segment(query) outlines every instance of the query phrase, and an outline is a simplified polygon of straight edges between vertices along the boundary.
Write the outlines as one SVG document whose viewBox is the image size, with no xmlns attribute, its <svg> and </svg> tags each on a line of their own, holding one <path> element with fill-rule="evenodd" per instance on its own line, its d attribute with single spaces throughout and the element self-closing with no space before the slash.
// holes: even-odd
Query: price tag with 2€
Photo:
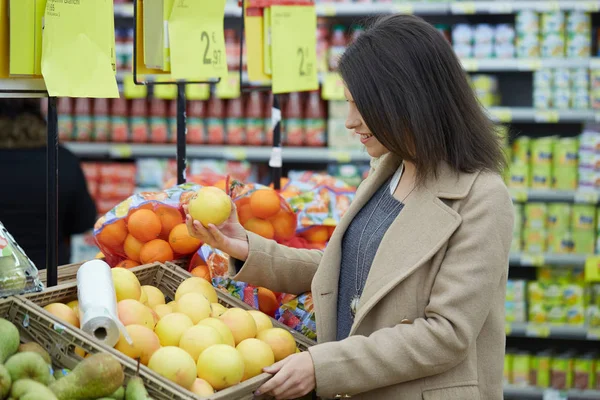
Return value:
<svg viewBox="0 0 600 400">
<path fill-rule="evenodd" d="M 272 6 L 271 11 L 272 66 L 273 88 L 273 93 L 285 93 L 302 91 L 317 90 L 319 86 L 317 73 L 316 50 L 316 14 L 314 6 Z"/>
</svg>

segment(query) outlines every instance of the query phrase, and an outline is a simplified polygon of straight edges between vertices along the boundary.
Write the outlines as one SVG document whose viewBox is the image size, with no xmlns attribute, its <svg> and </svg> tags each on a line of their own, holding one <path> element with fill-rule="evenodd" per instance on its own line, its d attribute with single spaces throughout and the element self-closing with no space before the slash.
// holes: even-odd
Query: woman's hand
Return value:
<svg viewBox="0 0 600 400">
<path fill-rule="evenodd" d="M 263 369 L 264 372 L 275 375 L 271 379 L 262 385 L 255 393 L 257 395 L 267 394 L 279 400 L 299 398 L 311 392 L 316 386 L 316 382 L 314 366 L 310 352 L 303 352 L 301 353 L 293 354 L 269 367 Z"/>
<path fill-rule="evenodd" d="M 246 231 L 239 222 L 235 205 L 232 201 L 231 204 L 231 214 L 227 221 L 226 221 L 218 227 L 210 223 L 207 229 L 198 221 L 193 219 L 189 214 L 187 205 L 183 206 L 184 211 L 186 215 L 186 224 L 190 235 L 213 247 L 222 251 L 234 258 L 241 261 L 246 261 L 249 253 L 249 245 Z"/>
</svg>

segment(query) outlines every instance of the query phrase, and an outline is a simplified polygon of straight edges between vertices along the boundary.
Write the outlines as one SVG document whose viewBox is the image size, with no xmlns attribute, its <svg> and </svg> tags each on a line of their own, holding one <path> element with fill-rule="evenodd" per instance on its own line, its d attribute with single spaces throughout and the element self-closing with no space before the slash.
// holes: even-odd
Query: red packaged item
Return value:
<svg viewBox="0 0 600 400">
<path fill-rule="evenodd" d="M 98 164 L 93 162 L 85 162 L 80 164 L 82 165 L 81 166 L 85 177 L 87 181 L 96 181 L 99 179 L 100 175 L 99 171 Z"/>
<path fill-rule="evenodd" d="M 312 91 L 309 95 L 306 108 L 306 117 L 305 121 L 306 137 L 306 145 L 316 147 L 322 147 L 326 145 L 326 115 L 325 104 L 321 99 L 318 91 Z"/>
<path fill-rule="evenodd" d="M 150 131 L 147 119 L 148 109 L 147 99 L 144 98 L 140 99 L 133 99 L 131 105 L 132 105 L 131 114 L 131 131 L 132 141 L 135 143 L 147 143 L 150 136 Z"/>
<path fill-rule="evenodd" d="M 116 183 L 108 182 L 104 182 L 99 185 L 98 189 L 98 193 L 101 198 L 116 198 L 123 199 L 130 196 L 134 193 L 135 189 L 135 184 L 131 182 L 127 183 L 123 182 Z"/>
<path fill-rule="evenodd" d="M 150 126 L 151 135 L 149 140 L 153 143 L 167 143 L 168 137 L 167 114 L 167 108 L 166 101 L 161 99 L 153 98 L 151 101 Z"/>
<path fill-rule="evenodd" d="M 109 140 L 110 130 L 109 105 L 109 101 L 110 100 L 106 99 L 99 98 L 94 100 L 94 141 L 99 142 L 105 142 Z"/>
<path fill-rule="evenodd" d="M 93 127 L 91 111 L 92 111 L 91 99 L 85 98 L 78 98 L 75 100 L 74 121 L 74 135 L 73 137 L 75 141 L 90 141 L 92 137 Z"/>
<path fill-rule="evenodd" d="M 265 124 L 264 111 L 263 96 L 261 92 L 253 91 L 250 94 L 247 100 L 246 107 L 246 141 L 248 145 L 260 146 L 265 144 Z"/>
<path fill-rule="evenodd" d="M 228 70 L 239 70 L 240 63 L 239 56 L 239 49 L 240 45 L 235 29 L 226 29 L 224 33 L 225 33 L 225 41 L 227 60 Z"/>
<path fill-rule="evenodd" d="M 244 124 L 243 106 L 241 96 L 240 98 L 232 99 L 228 101 L 225 125 L 226 125 L 227 144 L 234 145 L 242 145 L 246 143 Z"/>
<path fill-rule="evenodd" d="M 207 143 L 213 145 L 220 145 L 224 143 L 224 137 L 225 135 L 223 119 L 225 110 L 223 100 L 214 96 L 210 100 L 208 105 L 207 126 L 208 137 L 207 138 Z"/>
<path fill-rule="evenodd" d="M 187 142 L 191 144 L 202 144 L 206 142 L 206 130 L 204 125 L 205 109 L 205 101 L 193 100 L 195 101 L 188 101 L 187 135 Z"/>
<path fill-rule="evenodd" d="M 169 143 L 177 143 L 177 101 L 172 99 L 169 103 L 168 121 L 169 131 Z"/>
<path fill-rule="evenodd" d="M 124 98 L 117 98 L 112 100 L 111 115 L 111 141 L 119 143 L 128 142 L 129 140 L 128 111 L 128 101 Z"/>
<path fill-rule="evenodd" d="M 136 168 L 135 164 L 131 163 L 109 163 L 107 164 L 102 164 L 100 168 L 100 182 L 106 182 L 121 183 L 125 184 L 130 183 L 135 183 L 136 179 Z"/>
<path fill-rule="evenodd" d="M 58 127 L 58 132 L 60 141 L 67 141 L 72 140 L 74 125 L 73 127 L 72 105 L 72 101 L 70 98 L 60 97 L 57 101 Z"/>
<path fill-rule="evenodd" d="M 284 144 L 290 146 L 303 146 L 305 142 L 305 131 L 300 93 L 296 92 L 291 92 L 285 106 L 285 116 L 283 133 L 284 133 L 283 139 Z"/>
<path fill-rule="evenodd" d="M 345 52 L 348 42 L 345 31 L 345 27 L 342 25 L 337 25 L 333 28 L 333 32 L 331 36 L 328 59 L 328 65 L 330 71 L 337 71 L 340 57 Z"/>
</svg>

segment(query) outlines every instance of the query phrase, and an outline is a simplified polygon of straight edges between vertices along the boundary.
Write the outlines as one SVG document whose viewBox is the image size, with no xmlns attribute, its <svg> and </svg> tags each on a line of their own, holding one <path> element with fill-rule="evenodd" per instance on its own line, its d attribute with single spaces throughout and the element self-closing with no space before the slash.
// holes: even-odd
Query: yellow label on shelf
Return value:
<svg viewBox="0 0 600 400">
<path fill-rule="evenodd" d="M 230 71 L 227 77 L 222 79 L 216 86 L 216 93 L 217 97 L 224 99 L 231 99 L 240 97 L 241 93 L 240 90 L 240 86 L 239 71 Z"/>
<path fill-rule="evenodd" d="M 461 59 L 461 64 L 462 62 L 463 68 L 467 71 L 478 71 L 479 69 L 479 65 L 478 60 L 474 59 Z"/>
<path fill-rule="evenodd" d="M 540 122 L 555 123 L 559 121 L 560 117 L 558 111 L 536 111 L 535 116 L 535 120 L 536 122 Z"/>
<path fill-rule="evenodd" d="M 393 6 L 393 8 L 396 13 L 405 14 L 414 14 L 414 8 L 412 4 L 408 3 L 400 3 L 402 4 L 397 4 Z"/>
<path fill-rule="evenodd" d="M 272 72 L 273 88 L 273 93 L 277 94 L 302 91 L 317 90 L 319 86 L 317 73 L 316 50 L 316 14 L 314 6 L 271 6 L 271 13 Z"/>
<path fill-rule="evenodd" d="M 320 14 L 328 17 L 332 17 L 336 15 L 337 13 L 336 9 L 334 6 L 328 5 L 324 5 L 320 7 Z"/>
<path fill-rule="evenodd" d="M 136 85 L 133 80 L 133 76 L 134 75 L 130 74 L 125 75 L 123 80 L 124 94 L 125 98 L 130 99 L 143 98 L 147 98 L 147 86 L 143 85 Z"/>
<path fill-rule="evenodd" d="M 186 98 L 189 100 L 208 100 L 210 96 L 210 88 L 209 84 L 187 84 L 186 87 Z"/>
<path fill-rule="evenodd" d="M 224 17 L 226 0 L 178 0 L 174 4 L 168 23 L 171 64 L 171 72 L 174 78 L 190 80 L 204 80 L 208 78 L 219 77 L 223 78 L 227 76 L 227 56 L 225 47 L 224 28 Z"/>
<path fill-rule="evenodd" d="M 242 147 L 235 147 L 227 150 L 228 154 L 228 158 L 231 159 L 239 161 L 243 161 L 247 159 L 247 154 L 246 150 Z"/>
<path fill-rule="evenodd" d="M 596 191 L 588 190 L 579 190 L 575 192 L 574 200 L 576 204 L 577 203 L 592 204 L 597 204 L 600 199 L 600 193 Z"/>
<path fill-rule="evenodd" d="M 340 75 L 334 72 L 328 72 L 323 75 L 323 81 L 321 95 L 324 100 L 345 100 L 344 85 Z"/>
<path fill-rule="evenodd" d="M 512 4 L 504 1 L 495 1 L 497 2 L 492 2 L 489 6 L 489 12 L 492 14 L 512 14 L 513 12 L 513 8 Z"/>
<path fill-rule="evenodd" d="M 174 81 L 167 77 L 159 77 L 155 80 L 158 82 L 174 82 L 171 84 L 161 84 L 153 86 L 154 93 L 154 97 L 161 99 L 169 100 L 173 100 L 177 98 L 177 87 Z"/>
<path fill-rule="evenodd" d="M 475 14 L 476 12 L 476 6 L 474 2 L 455 2 L 451 4 L 451 10 L 453 14 Z"/>
<path fill-rule="evenodd" d="M 534 71 L 538 70 L 542 67 L 542 63 L 540 59 L 525 59 L 523 60 L 518 60 L 518 69 L 524 71 Z"/>
<path fill-rule="evenodd" d="M 349 163 L 351 160 L 351 156 L 350 152 L 346 151 L 331 151 L 333 152 L 329 152 L 329 159 L 336 161 L 339 163 Z"/>
<path fill-rule="evenodd" d="M 523 266 L 533 266 L 538 267 L 543 266 L 545 262 L 544 255 L 542 254 L 528 254 L 526 253 L 521 255 L 520 260 L 520 264 Z"/>
<path fill-rule="evenodd" d="M 50 96 L 65 97 L 119 98 L 119 93 L 112 60 L 112 55 L 115 48 L 113 22 L 114 18 L 113 1 L 107 0 L 76 2 L 48 2 L 45 14 L 42 47 L 42 73 Z"/>
<path fill-rule="evenodd" d="M 127 144 L 118 144 L 120 145 L 115 145 L 111 146 L 110 151 L 110 156 L 114 158 L 131 158 L 133 153 L 131 145 Z"/>
<path fill-rule="evenodd" d="M 526 328 L 526 336 L 530 337 L 534 337 L 545 338 L 549 337 L 551 332 L 550 327 L 550 326 L 543 324 L 539 324 L 529 323 Z"/>
<path fill-rule="evenodd" d="M 586 259 L 585 266 L 584 274 L 586 282 L 600 282 L 600 256 L 591 256 Z"/>
<path fill-rule="evenodd" d="M 522 203 L 527 202 L 528 198 L 528 193 L 527 189 L 522 189 L 510 188 L 509 191 L 514 202 L 518 202 Z"/>
<path fill-rule="evenodd" d="M 500 122 L 511 122 L 512 120 L 512 112 L 509 108 L 505 108 L 500 107 L 496 108 L 490 109 L 490 112 L 493 117 Z"/>
<path fill-rule="evenodd" d="M 264 38 L 265 30 L 265 22 L 264 9 L 253 9 L 249 13 L 247 7 L 244 14 L 244 25 L 246 46 L 247 48 L 246 55 L 248 78 L 249 81 L 270 81 L 271 77 L 265 73 L 265 42 Z M 246 8 L 249 2 L 245 2 Z"/>
</svg>

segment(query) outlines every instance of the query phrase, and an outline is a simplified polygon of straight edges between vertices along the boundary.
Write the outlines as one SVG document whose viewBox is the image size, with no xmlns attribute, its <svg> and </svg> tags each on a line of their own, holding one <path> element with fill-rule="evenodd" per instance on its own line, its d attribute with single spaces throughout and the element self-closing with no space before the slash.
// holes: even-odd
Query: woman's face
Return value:
<svg viewBox="0 0 600 400">
<path fill-rule="evenodd" d="M 345 124 L 346 128 L 353 131 L 358 137 L 358 138 L 365 147 L 369 155 L 375 158 L 380 157 L 389 152 L 373 135 L 367 126 L 358 110 L 350 92 L 347 88 L 344 88 L 345 94 L 349 106 L 348 115 Z"/>
</svg>

